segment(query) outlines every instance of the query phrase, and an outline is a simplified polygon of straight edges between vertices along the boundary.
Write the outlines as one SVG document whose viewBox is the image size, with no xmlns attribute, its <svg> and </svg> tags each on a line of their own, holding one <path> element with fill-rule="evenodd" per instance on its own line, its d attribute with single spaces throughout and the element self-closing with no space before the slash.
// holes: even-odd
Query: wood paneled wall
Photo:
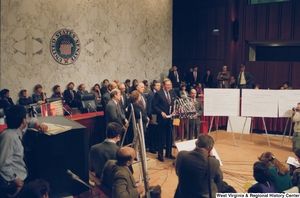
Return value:
<svg viewBox="0 0 300 198">
<path fill-rule="evenodd" d="M 300 88 L 300 81 L 297 74 L 300 74 L 300 62 L 263 62 L 249 61 L 249 42 L 277 42 L 300 43 L 300 0 L 291 0 L 287 2 L 247 5 L 247 0 L 177 0 L 173 0 L 173 65 L 177 65 L 180 70 L 186 70 L 191 67 L 198 66 L 200 72 L 205 73 L 206 69 L 210 69 L 216 79 L 217 72 L 221 70 L 222 65 L 227 65 L 232 75 L 237 75 L 241 63 L 246 64 L 246 69 L 255 77 L 255 83 L 260 84 L 262 88 L 276 89 L 285 81 L 289 81 L 293 88 Z M 233 29 L 232 25 L 234 20 L 238 20 L 239 24 L 239 36 L 237 41 L 233 41 Z M 219 35 L 213 35 L 211 31 L 215 28 L 219 29 Z"/>
</svg>

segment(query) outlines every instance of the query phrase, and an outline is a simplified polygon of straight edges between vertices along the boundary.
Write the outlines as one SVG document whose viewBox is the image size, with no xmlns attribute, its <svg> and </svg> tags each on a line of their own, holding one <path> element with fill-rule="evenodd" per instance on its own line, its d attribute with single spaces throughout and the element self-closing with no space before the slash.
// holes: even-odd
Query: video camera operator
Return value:
<svg viewBox="0 0 300 198">
<path fill-rule="evenodd" d="M 293 113 L 292 117 L 292 121 L 295 122 L 294 127 L 294 131 L 292 141 L 293 145 L 292 146 L 293 151 L 297 150 L 295 149 L 300 149 L 300 110 L 299 112 L 300 108 L 300 101 L 297 105 L 297 107 L 292 108 Z"/>
</svg>

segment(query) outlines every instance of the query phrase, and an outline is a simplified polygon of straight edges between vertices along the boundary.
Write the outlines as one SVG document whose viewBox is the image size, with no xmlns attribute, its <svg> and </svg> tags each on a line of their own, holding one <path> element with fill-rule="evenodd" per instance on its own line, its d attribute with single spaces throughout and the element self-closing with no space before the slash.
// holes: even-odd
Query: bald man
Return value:
<svg viewBox="0 0 300 198">
<path fill-rule="evenodd" d="M 100 180 L 101 184 L 100 187 L 109 197 L 128 198 L 136 198 L 144 192 L 144 187 L 141 185 L 136 186 L 135 180 L 131 172 L 128 167 L 133 163 L 135 156 L 136 158 L 136 153 L 134 149 L 130 147 L 121 147 L 117 152 L 117 160 L 109 160 L 104 166 L 102 175 Z"/>
</svg>

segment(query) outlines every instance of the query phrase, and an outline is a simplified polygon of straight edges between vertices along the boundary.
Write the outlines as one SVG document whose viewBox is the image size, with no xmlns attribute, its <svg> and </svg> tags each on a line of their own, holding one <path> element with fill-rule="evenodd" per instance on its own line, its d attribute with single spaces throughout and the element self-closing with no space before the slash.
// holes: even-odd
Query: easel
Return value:
<svg viewBox="0 0 300 198">
<path fill-rule="evenodd" d="M 262 118 L 262 120 L 264 127 L 266 135 L 268 142 L 269 147 L 270 147 L 270 143 L 268 134 L 265 122 L 264 117 L 260 117 Z M 247 116 L 244 122 L 243 128 L 240 138 L 238 147 L 239 145 L 240 147 L 240 142 L 241 142 L 244 131 L 244 130 L 247 120 L 248 117 Z M 252 142 L 252 122 L 253 120 L 251 116 L 251 134 L 250 139 Z"/>
<path fill-rule="evenodd" d="M 284 140 L 284 139 L 287 128 L 289 121 L 290 119 L 291 122 L 289 132 L 289 140 L 291 135 L 293 122 L 292 121 L 292 117 L 288 117 L 287 120 L 284 131 L 280 146 L 281 148 Z"/>
<path fill-rule="evenodd" d="M 236 143 L 235 137 L 233 132 L 231 122 L 229 117 L 228 115 L 228 120 L 231 130 L 232 136 L 234 141 L 234 145 L 237 146 Z M 209 133 L 208 134 L 210 135 L 211 130 L 213 122 L 215 116 L 212 116 L 212 117 L 209 129 Z M 217 119 L 216 134 L 216 139 L 217 141 L 217 136 L 218 126 L 219 120 L 219 116 L 217 116 L 218 121 Z"/>
<path fill-rule="evenodd" d="M 133 142 L 127 146 L 131 145 L 132 148 L 136 150 L 136 154 L 137 162 L 139 166 L 138 172 L 139 174 L 139 182 L 140 184 L 144 181 L 145 194 L 146 198 L 151 198 L 150 195 L 150 191 L 148 173 L 147 165 L 146 152 L 144 137 L 143 125 L 142 120 L 142 116 L 140 112 L 140 118 L 137 123 L 135 118 L 133 106 L 131 103 L 131 113 L 129 117 L 128 123 L 130 123 L 130 119 L 132 122 L 134 134 Z M 126 137 L 128 126 L 123 136 L 121 143 L 121 147 L 123 146 L 124 140 Z"/>
</svg>

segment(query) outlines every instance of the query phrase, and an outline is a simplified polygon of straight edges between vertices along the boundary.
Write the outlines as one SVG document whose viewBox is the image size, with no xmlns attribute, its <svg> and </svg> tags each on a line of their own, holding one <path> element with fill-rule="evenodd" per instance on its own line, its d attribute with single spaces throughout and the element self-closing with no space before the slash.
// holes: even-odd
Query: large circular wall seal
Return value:
<svg viewBox="0 0 300 198">
<path fill-rule="evenodd" d="M 74 31 L 67 29 L 62 29 L 57 31 L 53 34 L 53 35 L 50 42 L 50 50 L 51 54 L 55 61 L 59 63 L 64 65 L 68 65 L 74 63 L 78 58 L 80 54 L 81 44 L 80 46 L 80 41 L 78 37 Z"/>
</svg>

